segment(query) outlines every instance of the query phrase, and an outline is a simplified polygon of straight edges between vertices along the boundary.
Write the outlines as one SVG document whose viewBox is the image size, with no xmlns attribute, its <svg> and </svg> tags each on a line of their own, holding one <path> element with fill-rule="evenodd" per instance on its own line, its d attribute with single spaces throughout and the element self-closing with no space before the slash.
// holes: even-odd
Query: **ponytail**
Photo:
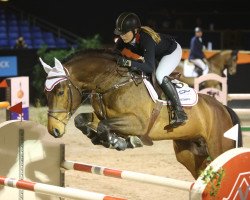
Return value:
<svg viewBox="0 0 250 200">
<path fill-rule="evenodd" d="M 147 26 L 142 26 L 141 28 L 144 32 L 148 33 L 157 44 L 161 41 L 160 35 L 151 28 Z"/>
</svg>

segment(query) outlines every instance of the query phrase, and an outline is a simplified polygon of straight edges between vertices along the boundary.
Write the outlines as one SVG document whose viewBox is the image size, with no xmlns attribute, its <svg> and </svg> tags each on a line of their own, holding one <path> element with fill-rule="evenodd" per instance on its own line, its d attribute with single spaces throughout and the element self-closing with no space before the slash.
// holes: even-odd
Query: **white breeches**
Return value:
<svg viewBox="0 0 250 200">
<path fill-rule="evenodd" d="M 203 70 L 203 75 L 208 73 L 209 69 L 207 65 L 204 63 L 202 59 L 190 59 L 190 61 Z"/>
<path fill-rule="evenodd" d="M 170 54 L 163 57 L 162 58 L 160 61 L 156 71 L 156 78 L 159 84 L 161 84 L 165 76 L 169 76 L 174 70 L 178 65 L 182 57 L 182 50 L 181 46 L 177 43 L 177 47 L 174 52 L 173 52 Z"/>
</svg>

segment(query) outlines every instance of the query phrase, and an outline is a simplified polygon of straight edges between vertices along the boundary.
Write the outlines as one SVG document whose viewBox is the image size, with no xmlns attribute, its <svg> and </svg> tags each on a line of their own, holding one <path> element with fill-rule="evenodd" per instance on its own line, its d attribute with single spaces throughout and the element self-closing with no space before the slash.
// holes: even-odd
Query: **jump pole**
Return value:
<svg viewBox="0 0 250 200">
<path fill-rule="evenodd" d="M 250 99 L 250 94 L 243 93 L 241 94 L 228 94 L 228 101 L 235 100 L 246 100 Z"/>
<path fill-rule="evenodd" d="M 135 172 L 116 169 L 109 168 L 101 166 L 87 164 L 70 161 L 63 161 L 61 165 L 63 169 L 80 171 L 94 174 L 112 177 L 121 179 L 130 180 L 156 185 L 165 186 L 177 189 L 185 190 L 186 191 L 190 191 L 191 188 L 194 183 L 195 182 L 192 182 L 180 180 L 169 178 L 141 173 Z"/>
<path fill-rule="evenodd" d="M 0 176 L 0 185 L 16 188 L 25 190 L 34 191 L 32 192 L 43 194 L 55 196 L 65 198 L 69 198 L 79 200 L 127 200 L 123 198 L 119 198 L 106 195 L 99 193 L 91 192 L 83 190 L 68 187 L 66 188 L 47 184 L 32 182 L 23 180 L 19 180 L 11 178 Z"/>
</svg>

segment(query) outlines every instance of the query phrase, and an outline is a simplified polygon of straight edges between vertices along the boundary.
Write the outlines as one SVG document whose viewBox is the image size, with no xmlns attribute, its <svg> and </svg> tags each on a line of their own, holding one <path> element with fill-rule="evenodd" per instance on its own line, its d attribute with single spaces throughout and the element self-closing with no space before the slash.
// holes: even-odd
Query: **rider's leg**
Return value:
<svg viewBox="0 0 250 200">
<path fill-rule="evenodd" d="M 181 47 L 178 43 L 175 51 L 169 55 L 164 56 L 159 63 L 158 67 L 156 71 L 156 76 L 157 80 L 166 96 L 169 98 L 173 106 L 175 114 L 175 120 L 171 123 L 174 123 L 173 126 L 177 126 L 183 123 L 184 123 L 187 118 L 186 114 L 182 108 L 179 98 L 178 94 L 170 79 L 168 77 L 174 70 L 178 65 L 181 59 L 182 55 L 182 51 Z"/>
<path fill-rule="evenodd" d="M 182 124 L 187 120 L 187 116 L 183 109 L 177 92 L 176 89 L 172 83 L 169 77 L 165 76 L 162 82 L 161 87 L 166 96 L 170 99 L 171 102 L 174 109 L 175 119 L 169 124 L 173 124 L 173 126 L 178 126 Z"/>
<path fill-rule="evenodd" d="M 209 69 L 206 63 L 201 59 L 190 59 L 191 62 L 194 63 L 195 66 L 199 67 L 202 71 L 202 75 L 204 75 L 208 73 L 209 71 Z"/>
</svg>

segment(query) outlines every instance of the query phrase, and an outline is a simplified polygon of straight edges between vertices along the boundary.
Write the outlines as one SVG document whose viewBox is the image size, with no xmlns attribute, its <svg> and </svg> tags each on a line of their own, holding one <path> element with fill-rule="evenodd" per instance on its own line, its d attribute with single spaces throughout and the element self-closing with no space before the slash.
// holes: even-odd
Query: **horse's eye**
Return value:
<svg viewBox="0 0 250 200">
<path fill-rule="evenodd" d="M 62 96 L 64 93 L 64 91 L 59 91 L 58 94 L 58 96 Z"/>
</svg>

